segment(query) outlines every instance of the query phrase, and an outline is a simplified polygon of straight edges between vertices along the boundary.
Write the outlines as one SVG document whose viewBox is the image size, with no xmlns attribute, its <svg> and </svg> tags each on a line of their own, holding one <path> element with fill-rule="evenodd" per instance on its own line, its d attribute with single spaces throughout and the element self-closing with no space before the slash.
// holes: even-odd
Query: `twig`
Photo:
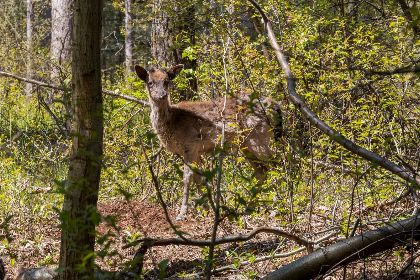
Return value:
<svg viewBox="0 0 420 280">
<path fill-rule="evenodd" d="M 63 136 L 67 138 L 68 136 L 68 132 L 66 128 L 62 126 L 59 119 L 52 111 L 48 105 L 42 97 L 38 94 L 38 100 L 41 105 L 49 114 L 54 120 L 56 124 Z"/>
<path fill-rule="evenodd" d="M 404 191 L 397 197 L 389 201 L 386 201 L 378 205 L 378 204 L 367 207 L 361 210 L 362 213 L 365 213 L 372 210 L 376 208 L 380 209 L 379 210 L 385 207 L 396 203 L 403 199 L 405 197 L 409 195 L 409 194 L 413 191 L 409 188 Z"/>
<path fill-rule="evenodd" d="M 141 145 L 142 151 L 148 163 L 148 167 L 152 177 L 153 184 L 155 188 L 159 201 L 164 211 L 165 217 L 170 226 L 179 237 L 179 239 L 185 242 L 189 242 L 191 240 L 184 237 L 183 233 L 178 230 L 176 225 L 173 223 L 171 218 L 170 217 L 168 209 L 163 197 L 162 193 L 160 189 L 160 183 L 155 173 L 154 172 L 151 162 L 148 157 L 145 149 L 143 145 Z M 146 239 L 141 239 L 146 243 L 150 241 L 148 240 L 154 240 L 150 238 L 144 238 Z M 138 245 L 141 242 L 137 242 Z"/>
<path fill-rule="evenodd" d="M 301 247 L 297 249 L 289 252 L 270 255 L 260 257 L 253 260 L 252 262 L 248 261 L 243 261 L 238 264 L 232 264 L 220 267 L 212 270 L 211 273 L 213 275 L 222 272 L 232 270 L 236 270 L 244 266 L 269 260 L 272 260 L 280 258 L 285 258 L 299 253 L 304 251 L 307 248 L 303 247 Z M 191 278 L 203 276 L 203 272 L 198 272 L 200 273 L 186 275 L 186 278 Z"/>
<path fill-rule="evenodd" d="M 107 95 L 123 99 L 134 102 L 147 106 L 150 106 L 149 102 L 143 100 L 130 96 L 122 94 L 117 93 L 109 90 L 104 90 L 103 88 L 102 92 Z"/>
<path fill-rule="evenodd" d="M 399 277 L 402 277 L 405 271 L 411 266 L 412 266 L 414 261 L 420 256 L 420 252 L 417 252 L 417 253 L 409 257 L 406 261 L 403 267 L 398 274 L 391 280 L 402 279 Z"/>
<path fill-rule="evenodd" d="M 148 163 L 148 167 L 150 172 L 152 176 L 153 186 L 154 186 L 160 203 L 164 211 L 165 217 L 170 226 L 173 230 L 179 237 L 174 239 L 184 242 L 190 242 L 190 240 L 186 238 L 182 232 L 178 230 L 176 225 L 172 221 L 170 217 L 168 209 L 160 189 L 160 183 L 153 170 L 153 167 L 147 155 L 145 148 L 143 144 L 141 144 L 142 151 L 145 158 Z M 143 239 L 129 244 L 123 247 L 126 248 L 131 247 L 130 244 L 136 244 L 143 243 L 140 248 L 136 251 L 135 255 L 128 271 L 135 273 L 136 275 L 140 275 L 142 271 L 143 267 L 143 263 L 145 254 L 146 254 L 148 249 L 153 246 L 154 239 L 150 238 L 145 238 Z M 164 246 L 165 244 L 159 245 Z"/>
</svg>

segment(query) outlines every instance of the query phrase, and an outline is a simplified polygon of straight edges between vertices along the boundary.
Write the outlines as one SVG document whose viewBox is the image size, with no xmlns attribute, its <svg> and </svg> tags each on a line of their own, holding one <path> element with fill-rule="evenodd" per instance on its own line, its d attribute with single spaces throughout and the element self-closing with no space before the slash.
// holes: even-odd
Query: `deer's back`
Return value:
<svg viewBox="0 0 420 280">
<path fill-rule="evenodd" d="M 174 107 L 191 112 L 214 123 L 217 127 L 221 127 L 223 122 L 225 125 L 225 129 L 230 132 L 234 132 L 234 130 L 252 129 L 254 127 L 261 125 L 269 124 L 270 120 L 267 114 L 269 110 L 273 105 L 273 101 L 269 98 L 250 100 L 249 96 L 245 95 L 236 98 L 231 97 L 229 98 L 218 98 L 210 101 L 190 102 L 181 102 L 172 106 Z"/>
<path fill-rule="evenodd" d="M 220 136 L 224 127 L 225 141 L 230 142 L 237 134 L 243 134 L 242 142 L 264 143 L 266 146 L 267 139 L 271 138 L 271 132 L 267 117 L 260 104 L 252 104 L 247 99 L 229 98 L 219 98 L 210 101 L 190 102 L 181 102 L 171 106 L 171 118 L 166 130 L 158 133 L 161 142 L 172 152 L 181 155 L 187 160 L 197 160 L 201 154 L 213 151 L 216 145 L 220 144 Z M 265 139 L 257 139 L 261 137 Z"/>
<path fill-rule="evenodd" d="M 208 101 L 200 101 L 198 102 L 186 101 L 175 104 L 173 107 L 188 111 L 193 113 L 197 115 L 214 123 L 216 126 L 221 127 L 222 122 L 238 122 L 240 117 L 239 114 L 237 99 L 233 98 L 218 98 Z"/>
<path fill-rule="evenodd" d="M 212 121 L 193 112 L 176 106 L 171 106 L 171 116 L 167 123 L 157 131 L 158 136 L 162 144 L 170 151 L 183 157 L 187 160 L 198 160 L 199 155 L 213 150 L 217 144 L 217 136 L 219 132 L 218 128 Z"/>
</svg>

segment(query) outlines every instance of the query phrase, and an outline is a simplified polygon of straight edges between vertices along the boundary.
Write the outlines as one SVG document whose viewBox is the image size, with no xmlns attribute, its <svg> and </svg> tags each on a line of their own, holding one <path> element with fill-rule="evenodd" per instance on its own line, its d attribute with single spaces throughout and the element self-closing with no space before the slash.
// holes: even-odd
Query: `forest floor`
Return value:
<svg viewBox="0 0 420 280">
<path fill-rule="evenodd" d="M 104 239 L 110 242 L 110 246 L 98 245 L 97 250 L 104 249 L 106 257 L 98 259 L 98 264 L 105 269 L 115 270 L 122 269 L 126 263 L 134 257 L 136 247 L 126 249 L 122 248 L 131 240 L 140 237 L 161 238 L 176 237 L 166 219 L 161 206 L 142 200 L 134 200 L 129 202 L 122 200 L 111 200 L 99 203 L 99 210 L 104 217 L 110 215 L 116 218 L 101 223 L 97 231 L 102 235 L 108 237 Z M 242 261 L 252 262 L 235 271 L 231 270 L 218 275 L 219 279 L 250 279 L 265 275 L 276 268 L 306 254 L 306 250 L 286 258 L 273 260 L 269 258 L 265 261 L 255 262 L 255 257 L 270 256 L 273 252 L 280 253 L 290 252 L 298 248 L 295 243 L 267 234 L 259 234 L 248 242 L 236 243 L 217 247 L 216 254 L 216 267 L 226 266 L 233 263 L 237 265 Z M 58 262 L 58 256 L 60 240 L 60 231 L 56 223 L 57 219 L 45 219 L 40 222 L 27 220 L 25 225 L 28 230 L 20 231 L 13 230 L 17 225 L 12 225 L 10 229 L 16 245 L 13 249 L 17 263 L 14 267 L 10 267 L 10 261 L 5 258 L 8 279 L 14 279 L 20 269 L 36 267 L 42 265 L 50 265 Z M 205 250 L 199 247 L 185 246 L 153 247 L 145 256 L 144 268 L 146 279 L 155 279 L 161 276 L 182 276 L 194 274 L 203 270 Z M 379 257 L 371 262 L 366 271 L 366 263 L 360 263 L 352 266 L 347 270 L 354 276 L 346 279 L 393 279 L 399 269 L 410 255 L 404 251 L 387 253 L 385 257 Z M 210 239 L 213 221 L 211 216 L 204 217 L 193 210 L 184 221 L 176 222 L 179 230 L 187 234 L 190 239 Z M 235 235 L 249 232 L 249 229 L 240 228 L 236 223 L 225 220 L 219 226 L 218 236 Z M 264 219 L 250 218 L 250 223 L 253 228 L 260 226 L 275 227 L 275 219 Z M 312 232 L 322 232 L 327 228 L 323 217 L 314 215 Z M 293 233 L 302 237 L 306 229 L 294 227 Z M 403 276 L 394 279 L 420 279 L 417 274 L 408 276 Z M 175 209 L 169 209 L 169 214 L 175 222 L 176 213 Z M 337 241 L 338 234 L 327 240 L 327 244 Z M 333 274 L 328 279 L 341 279 L 338 272 Z M 327 234 L 323 233 L 318 235 L 315 239 Z M 363 271 L 368 274 L 361 275 Z"/>
</svg>

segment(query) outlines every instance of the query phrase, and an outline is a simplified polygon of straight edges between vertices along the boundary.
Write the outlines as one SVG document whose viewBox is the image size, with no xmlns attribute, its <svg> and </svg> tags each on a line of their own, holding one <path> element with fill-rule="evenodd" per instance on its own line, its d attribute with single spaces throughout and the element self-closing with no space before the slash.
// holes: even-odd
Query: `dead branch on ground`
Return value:
<svg viewBox="0 0 420 280">
<path fill-rule="evenodd" d="M 406 245 L 409 240 L 418 240 L 420 237 L 420 214 L 410 218 L 373 230 L 362 233 L 364 234 L 349 238 L 329 246 L 316 251 L 276 270 L 267 275 L 266 280 L 283 279 L 294 280 L 311 279 L 317 276 L 322 275 L 356 260 L 363 259 L 373 255 L 399 246 Z"/>
</svg>

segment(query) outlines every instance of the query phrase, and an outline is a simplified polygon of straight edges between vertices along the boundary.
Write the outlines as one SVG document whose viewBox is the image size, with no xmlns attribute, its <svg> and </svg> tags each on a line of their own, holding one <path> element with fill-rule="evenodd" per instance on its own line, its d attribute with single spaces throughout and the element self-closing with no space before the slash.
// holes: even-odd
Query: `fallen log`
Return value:
<svg viewBox="0 0 420 280">
<path fill-rule="evenodd" d="M 420 239 L 420 214 L 412 217 L 374 230 L 368 231 L 362 234 L 339 242 L 324 248 L 322 248 L 283 267 L 268 274 L 264 279 L 269 280 L 279 280 L 283 279 L 292 280 L 299 280 L 310 279 L 324 274 L 332 269 L 343 266 L 353 261 L 363 259 L 373 255 L 402 245 L 406 245 L 411 239 Z"/>
</svg>

